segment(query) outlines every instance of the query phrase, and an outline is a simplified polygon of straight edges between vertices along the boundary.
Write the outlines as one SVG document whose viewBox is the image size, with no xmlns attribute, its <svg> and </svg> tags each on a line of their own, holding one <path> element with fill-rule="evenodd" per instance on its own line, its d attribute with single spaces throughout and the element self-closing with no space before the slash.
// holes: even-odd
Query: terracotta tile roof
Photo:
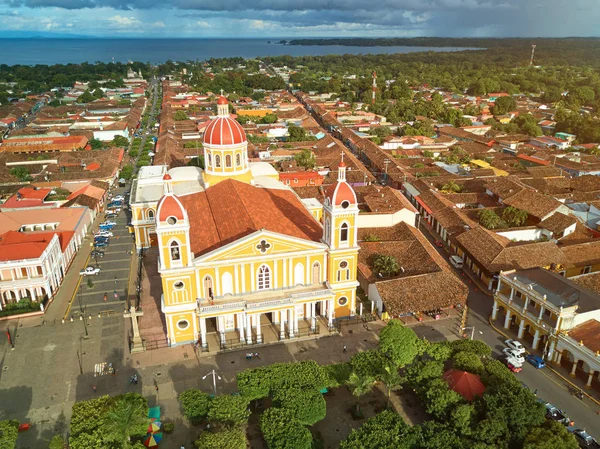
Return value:
<svg viewBox="0 0 600 449">
<path fill-rule="evenodd" d="M 311 215 L 293 192 L 287 190 L 265 189 L 256 187 L 230 179 L 228 179 L 213 186 L 203 192 L 178 197 L 189 215 L 190 225 L 191 248 L 196 256 L 211 251 L 259 230 L 263 229 L 302 239 L 318 242 L 322 236 L 322 227 Z"/>
<path fill-rule="evenodd" d="M 569 279 L 570 280 L 600 295 L 600 272 L 594 272 L 589 274 L 576 276 Z"/>
<path fill-rule="evenodd" d="M 497 196 L 503 200 L 517 193 L 525 188 L 515 177 L 509 177 L 496 177 L 488 182 L 486 184 L 486 188 Z"/>
<path fill-rule="evenodd" d="M 577 219 L 573 216 L 564 214 L 559 212 L 556 212 L 548 218 L 539 223 L 538 227 L 546 229 L 552 232 L 556 238 L 566 229 L 570 226 L 577 223 Z"/>
<path fill-rule="evenodd" d="M 600 239 L 571 245 L 561 246 L 561 251 L 570 263 L 576 266 L 585 266 L 600 263 Z"/>
<path fill-rule="evenodd" d="M 15 231 L 8 231 L 0 236 L 0 261 L 4 261 L 28 259 L 32 259 L 40 257 L 54 236 L 58 235 L 63 253 L 74 235 L 74 231 L 48 232 L 37 232 L 23 233 Z"/>
<path fill-rule="evenodd" d="M 600 322 L 595 319 L 591 319 L 571 329 L 568 333 L 569 336 L 579 342 L 583 342 L 583 345 L 595 353 L 600 351 Z"/>
<path fill-rule="evenodd" d="M 503 200 L 503 203 L 508 206 L 512 206 L 522 210 L 527 211 L 529 215 L 541 220 L 562 206 L 562 203 L 555 199 L 547 195 L 542 194 L 529 189 L 524 189 L 519 192 Z"/>
<path fill-rule="evenodd" d="M 507 238 L 478 226 L 459 235 L 456 239 L 462 248 L 489 274 L 496 273 L 502 270 L 519 269 L 548 266 L 554 263 L 567 267 L 572 266 L 571 262 L 554 242 L 513 243 Z"/>
</svg>

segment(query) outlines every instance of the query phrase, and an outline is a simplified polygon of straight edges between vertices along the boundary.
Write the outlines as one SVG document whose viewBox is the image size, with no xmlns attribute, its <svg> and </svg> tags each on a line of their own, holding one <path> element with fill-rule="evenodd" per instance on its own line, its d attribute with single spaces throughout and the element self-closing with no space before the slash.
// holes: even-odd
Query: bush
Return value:
<svg viewBox="0 0 600 449">
<path fill-rule="evenodd" d="M 8 449 L 15 449 L 18 436 L 18 430 L 19 422 L 15 420 L 5 420 L 0 422 L 0 447 Z"/>
<path fill-rule="evenodd" d="M 207 415 L 209 410 L 211 399 L 207 394 L 197 389 L 190 389 L 181 393 L 179 397 L 179 401 L 182 407 L 184 416 L 194 424 L 201 422 Z"/>
<path fill-rule="evenodd" d="M 310 426 L 325 418 L 326 414 L 326 404 L 325 400 L 320 392 L 315 390 L 305 390 L 292 388 L 279 391 L 274 394 L 273 401 L 274 406 L 292 411 L 296 419 L 302 424 Z"/>
<path fill-rule="evenodd" d="M 484 366 L 480 358 L 477 354 L 470 352 L 463 352 L 465 351 L 456 353 L 453 357 L 453 365 L 455 369 L 466 371 L 481 375 L 484 371 Z"/>
<path fill-rule="evenodd" d="M 369 419 L 358 429 L 353 429 L 347 439 L 342 441 L 339 447 L 341 449 L 374 449 L 385 448 L 408 447 L 408 445 L 399 446 L 399 438 L 404 436 L 410 429 L 398 414 L 389 410 L 385 410 Z"/>
<path fill-rule="evenodd" d="M 234 428 L 228 428 L 215 432 L 206 431 L 201 434 L 198 440 L 196 440 L 195 445 L 200 449 L 246 449 L 247 443 L 244 429 Z"/>
<path fill-rule="evenodd" d="M 456 340 L 451 343 L 453 354 L 460 352 L 470 352 L 478 355 L 481 357 L 490 357 L 492 352 L 491 348 L 485 343 L 481 341 L 477 340 L 472 340 L 462 339 L 460 340 Z"/>
<path fill-rule="evenodd" d="M 312 436 L 309 430 L 300 423 L 294 416 L 293 412 L 286 410 L 273 407 L 266 410 L 262 415 L 260 419 L 260 427 L 266 442 L 269 449 L 311 449 L 312 445 Z"/>
<path fill-rule="evenodd" d="M 249 401 L 240 395 L 221 395 L 214 398 L 210 403 L 207 418 L 210 422 L 220 422 L 229 425 L 238 425 L 247 422 L 250 415 L 248 408 Z"/>
<path fill-rule="evenodd" d="M 323 367 L 329 379 L 327 387 L 332 388 L 338 387 L 347 383 L 352 372 L 352 368 L 349 362 L 342 363 L 334 364 L 327 365 Z"/>
<path fill-rule="evenodd" d="M 49 444 L 49 449 L 64 449 L 65 443 L 64 438 L 60 435 L 55 435 L 51 440 Z"/>
<path fill-rule="evenodd" d="M 175 427 L 174 423 L 170 421 L 165 421 L 167 422 L 163 422 L 162 430 L 166 433 L 169 434 L 173 432 Z"/>
</svg>

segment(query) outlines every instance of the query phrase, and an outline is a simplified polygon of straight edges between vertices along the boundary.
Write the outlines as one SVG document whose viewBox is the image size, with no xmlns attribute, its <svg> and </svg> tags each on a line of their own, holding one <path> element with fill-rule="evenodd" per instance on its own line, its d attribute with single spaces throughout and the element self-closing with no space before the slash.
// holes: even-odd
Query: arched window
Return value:
<svg viewBox="0 0 600 449">
<path fill-rule="evenodd" d="M 215 167 L 221 167 L 221 159 L 219 155 L 215 155 Z"/>
<path fill-rule="evenodd" d="M 204 297 L 208 299 L 213 297 L 213 281 L 211 276 L 206 275 L 204 278 L 203 282 L 204 292 Z"/>
<path fill-rule="evenodd" d="M 259 268 L 258 272 L 257 281 L 258 279 L 257 286 L 258 290 L 268 289 L 271 288 L 270 270 L 268 266 L 264 265 L 263 265 Z"/>
<path fill-rule="evenodd" d="M 225 272 L 222 276 L 221 283 L 221 295 L 233 294 L 233 280 L 232 276 L 229 272 Z"/>
<path fill-rule="evenodd" d="M 229 154 L 225 156 L 225 166 L 229 168 L 230 167 L 232 167 L 232 158 Z"/>
<path fill-rule="evenodd" d="M 173 261 L 177 261 L 181 259 L 180 248 L 179 244 L 175 241 L 172 241 L 170 245 L 170 250 L 171 260 Z"/>
<path fill-rule="evenodd" d="M 329 218 L 326 218 L 325 220 L 324 235 L 325 241 L 326 243 L 329 242 L 330 223 Z"/>
<path fill-rule="evenodd" d="M 343 223 L 341 226 L 340 231 L 340 243 L 348 243 L 348 233 L 349 227 L 347 223 Z"/>
<path fill-rule="evenodd" d="M 350 276 L 350 272 L 349 265 L 347 261 L 341 261 L 339 264 L 339 268 L 337 272 L 337 281 L 339 282 L 348 280 Z"/>
<path fill-rule="evenodd" d="M 207 164 L 210 168 L 212 165 L 212 158 L 211 153 L 207 153 Z"/>
<path fill-rule="evenodd" d="M 240 167 L 239 166 L 241 165 L 241 158 L 240 154 L 236 154 L 236 166 Z"/>
<path fill-rule="evenodd" d="M 150 220 L 154 219 L 155 215 L 155 214 L 154 210 L 150 209 L 148 209 L 147 212 L 147 219 Z"/>
<path fill-rule="evenodd" d="M 315 262 L 312 267 L 312 282 L 313 284 L 317 284 L 320 283 L 320 264 L 317 262 Z"/>
<path fill-rule="evenodd" d="M 304 285 L 304 281 L 305 275 L 304 265 L 301 263 L 297 263 L 294 268 L 294 285 Z"/>
</svg>

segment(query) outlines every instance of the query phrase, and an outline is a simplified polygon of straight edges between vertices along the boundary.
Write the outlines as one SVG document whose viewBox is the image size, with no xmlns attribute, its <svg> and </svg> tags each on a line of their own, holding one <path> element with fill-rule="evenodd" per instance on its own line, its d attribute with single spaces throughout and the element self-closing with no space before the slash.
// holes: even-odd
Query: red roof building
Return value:
<svg viewBox="0 0 600 449">
<path fill-rule="evenodd" d="M 278 175 L 281 182 L 292 187 L 315 186 L 319 186 L 323 184 L 324 177 L 317 172 L 309 171 L 304 171 L 300 172 L 282 172 Z"/>
<path fill-rule="evenodd" d="M 242 144 L 247 142 L 246 134 L 241 125 L 234 119 L 229 116 L 229 106 L 225 97 L 221 96 L 218 101 L 218 117 L 210 122 L 204 132 L 204 144 L 221 146 Z"/>
</svg>

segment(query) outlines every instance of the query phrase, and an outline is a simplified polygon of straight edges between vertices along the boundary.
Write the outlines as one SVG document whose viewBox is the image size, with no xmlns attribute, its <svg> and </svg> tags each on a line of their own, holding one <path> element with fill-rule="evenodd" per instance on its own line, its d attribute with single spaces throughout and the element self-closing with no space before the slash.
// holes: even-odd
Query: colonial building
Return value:
<svg viewBox="0 0 600 449">
<path fill-rule="evenodd" d="M 304 320 L 314 330 L 319 319 L 332 326 L 333 320 L 354 315 L 356 296 L 356 277 L 358 249 L 356 220 L 359 212 L 355 193 L 346 180 L 346 165 L 340 164 L 337 182 L 327 189 L 323 209 L 323 226 L 316 220 L 295 193 L 272 175 L 272 167 L 264 163 L 249 164 L 247 156 L 247 141 L 243 129 L 228 115 L 227 102 L 223 96 L 218 103 L 219 116 L 207 127 L 204 138 L 205 170 L 194 186 L 187 180 L 185 189 L 179 188 L 171 170 L 162 176 L 163 195 L 156 204 L 154 223 L 159 254 L 159 271 L 162 282 L 161 310 L 165 315 L 169 345 L 197 341 L 207 347 L 207 331 L 217 330 L 222 345 L 231 340 L 247 343 L 262 343 L 266 327 L 276 331 L 279 338 L 294 337 L 299 331 L 299 321 Z"/>
</svg>

